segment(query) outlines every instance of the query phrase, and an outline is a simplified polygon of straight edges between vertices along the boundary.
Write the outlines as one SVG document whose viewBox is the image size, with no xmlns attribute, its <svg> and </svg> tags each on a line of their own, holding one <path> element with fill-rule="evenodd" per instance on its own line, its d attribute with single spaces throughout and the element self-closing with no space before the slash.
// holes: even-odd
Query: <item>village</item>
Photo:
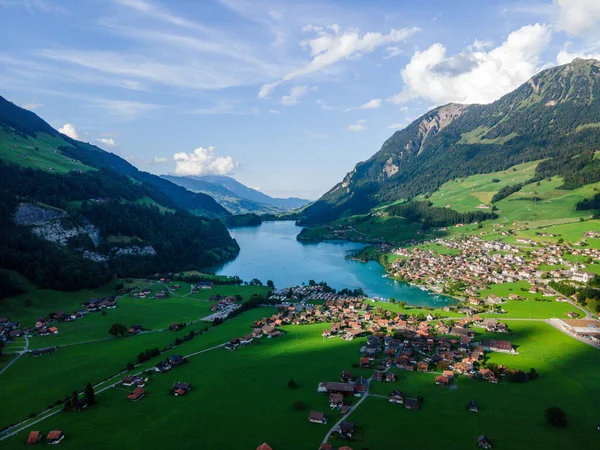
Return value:
<svg viewBox="0 0 600 450">
<path fill-rule="evenodd" d="M 448 254 L 439 254 L 430 249 L 416 247 L 396 248 L 391 252 L 399 258 L 391 264 L 391 274 L 396 278 L 410 283 L 422 285 L 439 293 L 451 293 L 476 305 L 480 303 L 479 292 L 492 284 L 510 283 L 523 280 L 531 284 L 531 293 L 539 293 L 543 296 L 552 296 L 557 294 L 547 285 L 551 281 L 570 281 L 586 284 L 596 275 L 592 272 L 585 271 L 586 264 L 600 262 L 600 250 L 585 246 L 585 238 L 571 245 L 561 244 L 537 243 L 528 239 L 515 239 L 519 246 L 497 241 L 488 241 L 476 236 L 445 239 L 438 238 L 432 242 L 449 250 Z M 491 295 L 486 301 L 493 306 L 502 300 Z M 595 237 L 598 232 L 586 232 L 585 237 Z M 575 256 L 575 263 L 566 258 L 567 254 Z M 542 270 L 542 266 L 557 266 L 550 270 Z"/>
</svg>

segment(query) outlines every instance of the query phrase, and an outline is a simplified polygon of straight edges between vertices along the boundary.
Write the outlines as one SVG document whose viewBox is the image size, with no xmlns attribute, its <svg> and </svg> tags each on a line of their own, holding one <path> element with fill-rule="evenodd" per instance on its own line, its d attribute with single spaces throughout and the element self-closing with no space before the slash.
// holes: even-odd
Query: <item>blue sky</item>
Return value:
<svg viewBox="0 0 600 450">
<path fill-rule="evenodd" d="M 0 0 L 0 95 L 35 112 L 63 132 L 123 156 L 141 169 L 159 174 L 228 174 L 271 195 L 316 198 L 337 183 L 356 163 L 369 158 L 391 134 L 435 106 L 450 102 L 488 103 L 509 92 L 543 68 L 572 61 L 576 56 L 600 58 L 600 0 L 498 1 L 372 1 L 180 0 L 176 1 L 154 0 Z"/>
</svg>

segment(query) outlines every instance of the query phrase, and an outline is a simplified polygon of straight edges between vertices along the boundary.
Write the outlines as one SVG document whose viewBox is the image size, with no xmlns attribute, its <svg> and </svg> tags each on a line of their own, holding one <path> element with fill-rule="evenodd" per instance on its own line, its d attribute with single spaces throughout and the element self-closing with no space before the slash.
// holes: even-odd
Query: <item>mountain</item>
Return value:
<svg viewBox="0 0 600 450">
<path fill-rule="evenodd" d="M 162 178 L 187 189 L 193 192 L 203 193 L 209 195 L 217 201 L 217 202 L 231 213 L 235 215 L 252 213 L 257 214 L 275 214 L 283 212 L 283 208 L 278 207 L 265 203 L 258 202 L 241 197 L 220 184 L 209 182 L 196 177 L 182 176 L 161 175 Z"/>
<path fill-rule="evenodd" d="M 0 97 L 0 268 L 17 270 L 41 287 L 70 290 L 96 286 L 115 276 L 141 276 L 151 273 L 203 268 L 224 262 L 240 250 L 220 220 L 231 215 L 209 196 L 192 192 L 154 175 L 140 171 L 118 156 L 61 134 L 32 112 L 23 109 Z"/>
<path fill-rule="evenodd" d="M 309 225 L 326 223 L 342 217 L 365 213 L 376 206 L 413 198 L 421 194 L 433 193 L 444 183 L 457 178 L 503 170 L 520 163 L 537 160 L 545 160 L 537 166 L 534 179 L 558 175 L 564 178 L 564 188 L 571 188 L 600 180 L 600 159 L 595 158 L 595 152 L 600 146 L 600 61 L 576 59 L 572 63 L 542 71 L 517 89 L 489 105 L 472 105 L 450 104 L 436 108 L 420 117 L 404 129 L 394 133 L 370 159 L 360 163 L 340 182 L 318 200 L 303 211 L 303 223 Z"/>
<path fill-rule="evenodd" d="M 286 198 L 274 198 L 255 189 L 249 188 L 231 177 L 215 175 L 193 177 L 193 178 L 222 186 L 235 194 L 240 198 L 270 205 L 288 211 L 302 207 L 311 202 L 308 200 L 294 197 Z"/>
</svg>

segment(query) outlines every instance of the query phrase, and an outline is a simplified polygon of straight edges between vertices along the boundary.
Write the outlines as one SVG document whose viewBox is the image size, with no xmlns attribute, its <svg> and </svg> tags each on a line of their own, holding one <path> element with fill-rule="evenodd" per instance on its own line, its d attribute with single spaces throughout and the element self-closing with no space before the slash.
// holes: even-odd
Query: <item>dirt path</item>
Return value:
<svg viewBox="0 0 600 450">
<path fill-rule="evenodd" d="M 1 375 L 13 364 L 24 354 L 28 352 L 29 346 L 29 340 L 26 334 L 24 336 L 25 342 L 25 346 L 22 350 L 18 352 L 17 356 L 11 361 L 1 370 L 0 371 L 0 375 Z"/>
</svg>

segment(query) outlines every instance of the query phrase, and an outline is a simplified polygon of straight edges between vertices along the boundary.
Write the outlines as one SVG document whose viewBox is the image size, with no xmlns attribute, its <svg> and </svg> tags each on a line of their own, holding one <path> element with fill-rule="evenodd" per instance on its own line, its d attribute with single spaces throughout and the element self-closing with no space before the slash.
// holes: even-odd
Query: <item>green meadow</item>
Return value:
<svg viewBox="0 0 600 450">
<path fill-rule="evenodd" d="M 597 428 L 600 407 L 596 399 L 600 392 L 600 380 L 597 370 L 600 359 L 600 352 L 561 333 L 543 322 L 508 321 L 512 332 L 508 335 L 487 335 L 494 338 L 509 339 L 518 346 L 519 355 L 488 353 L 490 361 L 526 371 L 533 367 L 541 374 L 537 380 L 523 384 L 504 382 L 496 384 L 459 377 L 456 384 L 458 389 L 449 389 L 434 385 L 435 374 L 399 373 L 399 380 L 394 383 L 373 383 L 372 392 L 387 396 L 392 389 L 399 389 L 407 395 L 424 397 L 424 403 L 420 411 L 410 411 L 376 397 L 368 398 L 351 417 L 360 429 L 358 442 L 348 444 L 353 448 L 397 448 L 399 442 L 405 447 L 460 449 L 477 449 L 477 436 L 484 433 L 490 438 L 496 449 L 597 448 L 599 440 Z M 544 418 L 544 410 L 551 406 L 559 406 L 567 413 L 568 425 L 565 429 L 551 428 Z M 465 407 L 470 400 L 476 400 L 480 409 L 479 413 L 469 413 Z M 435 426 L 435 433 L 419 432 Z"/>
</svg>

